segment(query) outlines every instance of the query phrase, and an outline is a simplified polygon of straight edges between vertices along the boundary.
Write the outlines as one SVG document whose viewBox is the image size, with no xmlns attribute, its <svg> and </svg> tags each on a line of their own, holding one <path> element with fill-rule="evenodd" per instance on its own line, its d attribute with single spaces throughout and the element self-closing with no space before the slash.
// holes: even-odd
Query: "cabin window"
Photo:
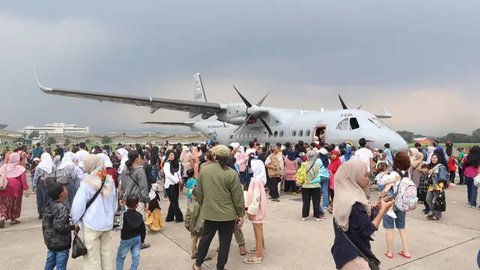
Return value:
<svg viewBox="0 0 480 270">
<path fill-rule="evenodd" d="M 295 137 L 296 135 L 296 130 L 292 131 L 292 136 Z"/>
<path fill-rule="evenodd" d="M 356 117 L 352 117 L 351 119 L 350 117 L 350 128 L 353 130 L 358 129 L 360 127 L 358 121 Z"/>
<path fill-rule="evenodd" d="M 280 131 L 280 137 L 283 137 L 284 135 L 284 131 L 282 131 L 284 130 Z"/>
<path fill-rule="evenodd" d="M 310 136 L 311 133 L 309 129 L 307 129 L 305 133 L 307 137 Z"/>
<path fill-rule="evenodd" d="M 299 133 L 299 137 L 302 137 L 303 135 L 303 130 L 300 130 Z"/>
<path fill-rule="evenodd" d="M 275 131 L 274 133 L 274 137 L 275 139 L 278 135 L 278 131 Z"/>
</svg>

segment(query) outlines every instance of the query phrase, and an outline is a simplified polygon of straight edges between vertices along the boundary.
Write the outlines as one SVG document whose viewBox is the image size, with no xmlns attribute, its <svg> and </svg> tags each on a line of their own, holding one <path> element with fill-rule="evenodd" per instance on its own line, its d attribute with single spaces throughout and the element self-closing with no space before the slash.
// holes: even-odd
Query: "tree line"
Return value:
<svg viewBox="0 0 480 270">
<path fill-rule="evenodd" d="M 433 140 L 437 140 L 442 143 L 444 143 L 450 140 L 454 143 L 479 143 L 480 141 L 480 128 L 479 128 L 475 130 L 474 130 L 471 135 L 466 134 L 462 133 L 457 133 L 453 132 L 449 133 L 444 136 L 434 137 L 436 136 L 426 136 L 418 134 L 416 134 L 410 131 L 397 131 L 397 133 L 409 143 L 410 143 L 414 142 L 414 138 L 424 137 L 428 137 L 428 138 Z"/>
</svg>

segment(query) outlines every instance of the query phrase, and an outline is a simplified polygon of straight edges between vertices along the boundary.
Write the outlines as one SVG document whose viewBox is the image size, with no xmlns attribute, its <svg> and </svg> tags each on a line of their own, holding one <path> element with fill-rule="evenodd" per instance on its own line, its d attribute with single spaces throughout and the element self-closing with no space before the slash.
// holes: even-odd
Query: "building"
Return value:
<svg viewBox="0 0 480 270">
<path fill-rule="evenodd" d="M 24 131 L 27 135 L 34 131 L 38 131 L 39 135 L 54 135 L 77 134 L 89 134 L 89 127 L 82 127 L 84 128 L 79 127 L 78 128 L 76 124 L 56 123 L 51 123 L 53 124 L 46 124 L 45 126 L 41 127 L 29 126 L 25 127 Z"/>
</svg>

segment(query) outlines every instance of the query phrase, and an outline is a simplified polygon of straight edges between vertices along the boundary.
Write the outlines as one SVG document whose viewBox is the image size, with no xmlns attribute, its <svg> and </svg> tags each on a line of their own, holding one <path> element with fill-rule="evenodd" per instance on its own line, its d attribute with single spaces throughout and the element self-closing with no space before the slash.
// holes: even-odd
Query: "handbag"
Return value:
<svg viewBox="0 0 480 270">
<path fill-rule="evenodd" d="M 477 176 L 473 178 L 474 182 L 474 184 L 476 187 L 480 187 L 480 174 L 477 175 Z"/>
<path fill-rule="evenodd" d="M 81 256 L 83 256 L 87 254 L 87 249 L 82 240 L 78 236 L 78 232 L 76 231 L 75 230 L 74 237 L 72 244 L 72 258 L 75 259 Z M 83 217 L 90 206 L 91 206 L 98 196 L 103 188 L 105 181 L 103 179 L 101 187 L 96 192 L 92 198 L 87 202 L 85 211 L 84 212 L 80 218 L 81 221 Z"/>
<path fill-rule="evenodd" d="M 381 262 L 374 256 L 373 258 L 371 257 L 366 256 L 350 239 L 337 223 L 335 219 L 334 220 L 335 226 L 337 227 L 339 231 L 341 231 L 346 240 L 352 245 L 362 258 L 366 260 L 368 263 L 370 269 L 373 270 L 380 270 L 379 264 L 380 266 Z"/>
</svg>

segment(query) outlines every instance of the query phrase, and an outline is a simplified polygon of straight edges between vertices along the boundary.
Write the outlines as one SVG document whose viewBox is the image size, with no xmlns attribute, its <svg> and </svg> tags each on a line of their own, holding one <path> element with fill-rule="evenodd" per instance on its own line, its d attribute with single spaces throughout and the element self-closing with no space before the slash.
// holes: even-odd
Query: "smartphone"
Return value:
<svg viewBox="0 0 480 270">
<path fill-rule="evenodd" d="M 389 202 L 390 201 L 395 200 L 398 194 L 398 192 L 396 192 L 390 196 L 386 196 L 385 198 L 387 199 L 385 201 Z"/>
</svg>

